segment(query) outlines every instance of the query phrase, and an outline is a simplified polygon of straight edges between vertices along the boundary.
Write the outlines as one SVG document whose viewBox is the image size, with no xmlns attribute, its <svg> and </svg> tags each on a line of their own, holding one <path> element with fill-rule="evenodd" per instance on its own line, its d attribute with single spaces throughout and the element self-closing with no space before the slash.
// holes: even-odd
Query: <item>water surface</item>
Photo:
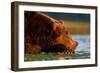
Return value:
<svg viewBox="0 0 100 73">
<path fill-rule="evenodd" d="M 76 50 L 75 54 L 73 58 L 78 59 L 85 59 L 90 58 L 90 36 L 88 35 L 74 35 L 73 37 L 79 44 L 76 49 Z"/>
</svg>

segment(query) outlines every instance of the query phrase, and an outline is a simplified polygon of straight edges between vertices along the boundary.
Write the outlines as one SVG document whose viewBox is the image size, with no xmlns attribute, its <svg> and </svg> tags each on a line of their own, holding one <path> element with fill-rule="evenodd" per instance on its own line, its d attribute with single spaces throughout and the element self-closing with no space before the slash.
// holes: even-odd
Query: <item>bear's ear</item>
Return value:
<svg viewBox="0 0 100 73">
<path fill-rule="evenodd" d="M 61 20 L 56 20 L 57 23 L 59 24 L 59 23 L 63 25 L 65 23 Z M 52 25 L 54 31 L 55 29 L 56 31 L 56 26 L 54 22 Z"/>
<path fill-rule="evenodd" d="M 54 30 L 54 26 L 55 28 L 54 23 L 49 24 L 47 25 L 47 29 L 52 30 Z"/>
<path fill-rule="evenodd" d="M 51 28 L 52 26 L 52 30 L 56 30 L 56 26 L 55 23 L 52 23 Z M 57 21 L 59 20 L 57 20 L 55 21 L 59 24 L 60 22 L 63 26 L 64 22 L 61 20 Z"/>
<path fill-rule="evenodd" d="M 54 22 L 52 25 L 52 30 L 56 30 L 56 26 Z"/>
<path fill-rule="evenodd" d="M 60 23 L 63 24 L 64 24 L 63 20 L 59 20 Z"/>
</svg>

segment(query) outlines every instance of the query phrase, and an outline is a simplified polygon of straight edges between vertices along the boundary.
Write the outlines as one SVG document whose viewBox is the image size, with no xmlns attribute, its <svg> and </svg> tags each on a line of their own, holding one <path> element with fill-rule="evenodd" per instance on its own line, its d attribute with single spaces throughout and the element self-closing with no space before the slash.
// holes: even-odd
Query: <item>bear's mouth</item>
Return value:
<svg viewBox="0 0 100 73">
<path fill-rule="evenodd" d="M 45 48 L 41 50 L 42 52 L 49 53 L 57 53 L 64 54 L 69 56 L 75 53 L 74 51 L 67 47 L 67 49 L 64 45 L 60 44 L 56 44 L 58 45 L 49 46 L 49 47 L 45 49 Z"/>
<path fill-rule="evenodd" d="M 75 52 L 67 48 L 66 50 L 65 48 L 64 54 L 69 55 L 73 55 Z"/>
</svg>

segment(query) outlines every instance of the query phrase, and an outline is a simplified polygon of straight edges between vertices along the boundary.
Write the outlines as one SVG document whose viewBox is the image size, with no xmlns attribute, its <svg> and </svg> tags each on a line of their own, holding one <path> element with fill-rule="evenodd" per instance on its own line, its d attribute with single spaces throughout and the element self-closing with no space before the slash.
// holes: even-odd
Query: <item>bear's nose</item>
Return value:
<svg viewBox="0 0 100 73">
<path fill-rule="evenodd" d="M 70 49 L 75 50 L 78 45 L 78 42 L 77 41 L 73 41 L 73 43 L 70 48 Z"/>
<path fill-rule="evenodd" d="M 74 48 L 75 50 L 78 45 L 78 42 L 76 40 L 74 44 Z"/>
<path fill-rule="evenodd" d="M 76 41 L 76 46 L 78 46 L 78 42 L 76 40 L 75 43 Z"/>
</svg>

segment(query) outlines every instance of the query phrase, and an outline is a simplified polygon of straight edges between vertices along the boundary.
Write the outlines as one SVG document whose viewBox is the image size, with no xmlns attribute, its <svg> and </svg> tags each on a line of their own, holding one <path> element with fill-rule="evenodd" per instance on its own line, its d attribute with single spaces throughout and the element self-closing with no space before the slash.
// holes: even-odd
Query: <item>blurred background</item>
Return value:
<svg viewBox="0 0 100 73">
<path fill-rule="evenodd" d="M 90 14 L 81 14 L 77 13 L 79 14 L 75 13 L 60 13 L 56 12 L 58 13 L 46 12 L 42 12 L 54 18 L 55 19 L 59 20 L 63 20 L 66 27 L 71 33 L 75 35 L 80 35 L 78 34 L 83 35 L 89 35 L 90 33 Z"/>
</svg>

